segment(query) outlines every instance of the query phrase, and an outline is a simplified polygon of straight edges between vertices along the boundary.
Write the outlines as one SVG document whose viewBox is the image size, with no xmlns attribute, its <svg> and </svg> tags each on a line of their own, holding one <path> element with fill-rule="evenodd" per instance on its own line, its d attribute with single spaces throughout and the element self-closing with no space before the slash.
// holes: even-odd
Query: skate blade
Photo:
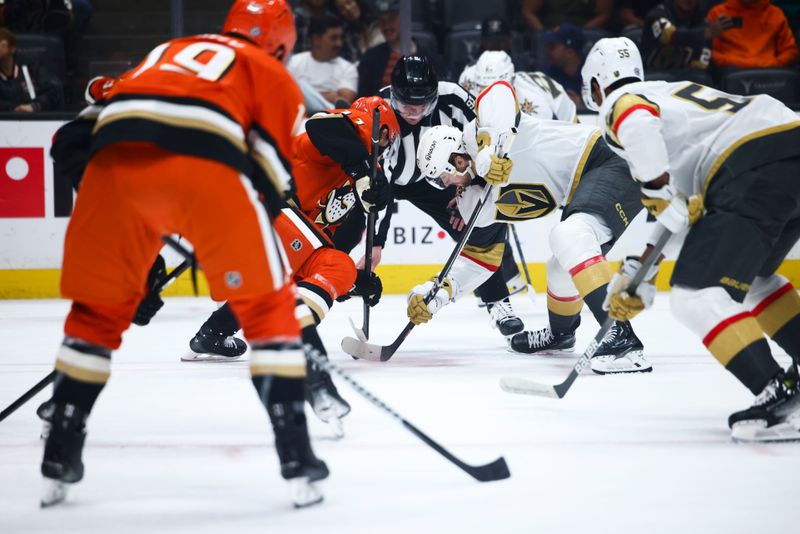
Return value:
<svg viewBox="0 0 800 534">
<path fill-rule="evenodd" d="M 40 508 L 46 508 L 56 505 L 64 501 L 68 492 L 68 485 L 61 481 L 54 479 L 44 478 L 43 483 L 40 502 Z"/>
<path fill-rule="evenodd" d="M 312 506 L 323 501 L 323 495 L 313 482 L 311 483 L 309 477 L 298 477 L 288 480 L 289 487 L 292 501 L 295 508 L 304 508 Z"/>
<path fill-rule="evenodd" d="M 188 362 L 221 362 L 240 361 L 244 355 L 234 356 L 229 357 L 215 354 L 205 353 L 196 353 L 191 351 L 181 357 L 181 361 Z"/>
<path fill-rule="evenodd" d="M 530 353 L 518 351 L 515 350 L 509 346 L 508 348 L 508 352 L 514 354 L 529 356 L 552 356 L 573 355 L 575 351 L 575 347 L 560 349 L 544 350 Z"/>
<path fill-rule="evenodd" d="M 800 430 L 797 425 L 800 424 L 798 421 L 778 423 L 770 427 L 766 427 L 766 421 L 762 420 L 757 421 L 743 422 L 736 423 L 731 430 L 732 441 L 745 443 L 758 442 L 777 442 L 800 441 Z"/>
</svg>

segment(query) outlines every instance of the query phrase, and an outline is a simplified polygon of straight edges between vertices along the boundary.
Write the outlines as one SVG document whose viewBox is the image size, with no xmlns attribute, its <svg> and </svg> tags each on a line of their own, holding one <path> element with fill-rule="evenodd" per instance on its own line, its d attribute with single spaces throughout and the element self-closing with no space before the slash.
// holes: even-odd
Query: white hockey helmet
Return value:
<svg viewBox="0 0 800 534">
<path fill-rule="evenodd" d="M 446 188 L 440 177 L 445 172 L 455 175 L 459 174 L 451 162 L 452 153 L 465 154 L 466 150 L 464 144 L 462 131 L 452 126 L 438 125 L 430 128 L 421 137 L 416 154 L 417 164 L 422 174 L 429 183 L 440 190 Z"/>
<path fill-rule="evenodd" d="M 627 78 L 636 78 L 644 81 L 644 74 L 642 61 L 640 53 L 633 41 L 625 37 L 615 37 L 598 40 L 588 54 L 581 72 L 582 78 L 582 99 L 587 108 L 599 112 L 599 106 L 592 100 L 592 79 L 597 82 L 602 92 L 616 81 Z"/>
<path fill-rule="evenodd" d="M 480 55 L 475 65 L 475 81 L 478 88 L 481 91 L 493 83 L 501 80 L 511 82 L 515 71 L 515 68 L 511 58 L 505 51 L 490 51 L 486 50 Z"/>
</svg>

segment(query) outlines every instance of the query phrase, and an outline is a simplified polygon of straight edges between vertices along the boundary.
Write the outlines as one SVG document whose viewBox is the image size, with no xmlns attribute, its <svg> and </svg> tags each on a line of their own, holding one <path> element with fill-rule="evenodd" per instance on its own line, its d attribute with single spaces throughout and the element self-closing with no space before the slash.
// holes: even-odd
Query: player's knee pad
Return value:
<svg viewBox="0 0 800 534">
<path fill-rule="evenodd" d="M 549 244 L 554 255 L 564 268 L 568 271 L 577 265 L 591 258 L 602 255 L 601 245 L 614 237 L 611 231 L 597 216 L 586 213 L 575 213 L 557 224 L 552 230 L 549 237 Z"/>
<path fill-rule="evenodd" d="M 737 316 L 748 313 L 747 309 L 743 304 L 736 302 L 722 287 L 713 287 L 697 289 L 680 286 L 674 286 L 671 291 L 670 302 L 673 315 L 685 326 L 699 337 L 704 338 L 713 330 L 728 320 Z"/>
<path fill-rule="evenodd" d="M 74 301 L 65 322 L 64 331 L 67 336 L 84 340 L 89 343 L 114 350 L 120 346 L 122 339 L 122 334 L 130 325 L 139 301 L 131 301 L 127 303 L 118 305 L 90 304 Z"/>
<path fill-rule="evenodd" d="M 568 271 L 564 269 L 558 260 L 553 255 L 546 261 L 546 267 L 547 289 L 548 293 L 560 298 L 569 298 L 578 296 L 578 292 Z"/>
<path fill-rule="evenodd" d="M 789 283 L 787 278 L 777 273 L 767 277 L 756 277 L 752 283 L 744 301 L 745 305 L 748 309 L 753 309 L 779 290 Z"/>
</svg>

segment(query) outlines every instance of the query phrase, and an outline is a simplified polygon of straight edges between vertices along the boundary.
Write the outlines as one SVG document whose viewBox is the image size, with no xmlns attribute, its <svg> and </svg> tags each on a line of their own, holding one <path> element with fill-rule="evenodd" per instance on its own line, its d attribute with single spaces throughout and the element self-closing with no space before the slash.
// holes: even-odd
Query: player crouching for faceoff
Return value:
<svg viewBox="0 0 800 534">
<path fill-rule="evenodd" d="M 758 441 L 800 439 L 800 393 L 796 366 L 800 357 L 800 298 L 794 286 L 775 272 L 800 235 L 800 123 L 795 113 L 773 98 L 763 95 L 747 97 L 731 95 L 691 82 L 644 82 L 640 55 L 634 43 L 625 37 L 599 40 L 592 49 L 583 68 L 583 99 L 587 106 L 598 111 L 613 150 L 626 159 L 641 188 L 642 201 L 663 227 L 676 234 L 688 230 L 672 274 L 671 308 L 676 318 L 703 340 L 710 353 L 756 396 L 752 407 L 729 416 L 733 439 Z M 640 261 L 629 258 L 611 284 L 606 304 L 613 318 L 628 319 L 652 303 L 652 290 L 646 283 L 631 296 L 625 291 Z M 773 358 L 765 334 L 770 337 L 791 356 L 795 364 L 785 371 Z"/>
<path fill-rule="evenodd" d="M 641 208 L 637 187 L 624 184 L 631 178 L 625 162 L 608 149 L 598 128 L 586 125 L 540 119 L 520 114 L 513 88 L 506 82 L 497 82 L 486 89 L 476 101 L 476 120 L 467 124 L 463 133 L 456 128 L 437 126 L 425 132 L 417 154 L 419 167 L 430 182 L 459 185 L 458 207 L 465 219 L 469 218 L 486 184 L 499 186 L 492 195 L 492 205 L 484 207 L 476 223 L 477 229 L 497 221 L 515 223 L 545 216 L 563 206 L 562 221 L 552 229 L 549 241 L 554 256 L 547 261 L 549 328 L 518 333 L 510 340 L 511 349 L 518 352 L 540 354 L 556 354 L 573 351 L 583 303 L 587 304 L 598 322 L 602 324 L 608 316 L 601 306 L 614 271 L 603 255 L 622 234 Z M 491 264 L 476 258 L 466 246 L 442 288 L 426 307 L 422 301 L 432 282 L 415 287 L 409 297 L 408 312 L 413 321 L 423 321 L 447 303 L 455 300 L 491 274 Z M 643 346 L 626 320 L 614 324 L 591 362 L 592 369 L 599 374 L 650 371 L 652 367 L 643 356 Z M 494 154 L 495 144 L 509 134 L 514 126 L 518 132 L 506 160 Z M 502 241 L 496 240 L 493 246 L 502 248 Z"/>
<path fill-rule="evenodd" d="M 328 313 L 335 300 L 343 300 L 352 296 L 364 297 L 372 307 L 378 303 L 383 288 L 376 274 L 358 270 L 348 252 L 359 241 L 365 213 L 383 210 L 391 197 L 387 180 L 379 168 L 374 186 L 368 186 L 371 173 L 370 153 L 374 108 L 380 109 L 380 130 L 379 149 L 382 153 L 398 141 L 400 129 L 394 114 L 387 102 L 378 96 L 360 98 L 348 109 L 338 109 L 317 113 L 306 122 L 306 132 L 293 138 L 293 155 L 291 160 L 296 188 L 295 194 L 275 219 L 274 225 L 288 258 L 299 295 L 310 311 L 301 321 L 303 343 L 324 358 L 327 354 L 316 328 Z M 241 326 L 226 303 L 212 314 L 190 342 L 191 353 L 183 360 L 231 360 L 243 355 L 247 348 L 244 340 L 233 337 Z M 342 436 L 340 419 L 350 411 L 349 405 L 339 394 L 328 372 L 309 359 L 306 397 L 318 417 L 331 425 L 337 435 Z M 358 235 L 339 236 L 339 231 L 358 229 Z M 347 227 L 341 227 L 350 217 L 361 218 L 361 225 L 348 221 Z"/>
<path fill-rule="evenodd" d="M 41 504 L 46 507 L 64 500 L 68 486 L 83 479 L 82 453 L 88 416 L 110 376 L 111 352 L 119 347 L 143 293 L 150 264 L 160 248 L 162 235 L 180 233 L 194 244 L 214 298 L 228 301 L 252 344 L 251 373 L 253 385 L 272 422 L 282 476 L 290 482 L 296 507 L 321 502 L 322 496 L 312 483 L 328 477 L 328 467 L 312 452 L 304 410 L 306 364 L 297 317 L 308 313 L 284 270 L 281 250 L 259 194 L 276 199 L 292 189 L 291 177 L 284 163 L 304 111 L 302 95 L 281 61 L 293 48 L 296 35 L 291 9 L 284 0 L 236 0 L 223 26 L 224 35 L 200 35 L 176 39 L 157 46 L 137 68 L 124 76 L 110 91 L 95 125 L 91 153 L 66 235 L 61 283 L 62 294 L 74 301 L 65 323 L 65 338 L 56 358 L 53 396 L 37 410 L 44 422 L 44 454 L 41 470 L 46 482 Z M 263 95 L 281 95 L 267 100 Z"/>
</svg>

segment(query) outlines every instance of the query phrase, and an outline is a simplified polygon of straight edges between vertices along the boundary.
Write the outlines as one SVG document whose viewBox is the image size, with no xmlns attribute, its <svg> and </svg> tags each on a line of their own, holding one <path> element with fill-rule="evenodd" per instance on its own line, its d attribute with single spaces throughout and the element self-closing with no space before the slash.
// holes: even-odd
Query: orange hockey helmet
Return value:
<svg viewBox="0 0 800 534">
<path fill-rule="evenodd" d="M 235 0 L 228 14 L 221 32 L 238 34 L 254 42 L 272 56 L 279 60 L 286 61 L 294 47 L 296 40 L 296 29 L 291 8 L 286 0 Z"/>
<path fill-rule="evenodd" d="M 386 100 L 379 96 L 359 97 L 350 107 L 367 113 L 371 118 L 375 108 L 380 109 L 380 116 L 381 130 L 386 127 L 388 135 L 388 146 L 393 146 L 398 140 L 400 133 L 400 127 L 394 112 Z"/>
</svg>

